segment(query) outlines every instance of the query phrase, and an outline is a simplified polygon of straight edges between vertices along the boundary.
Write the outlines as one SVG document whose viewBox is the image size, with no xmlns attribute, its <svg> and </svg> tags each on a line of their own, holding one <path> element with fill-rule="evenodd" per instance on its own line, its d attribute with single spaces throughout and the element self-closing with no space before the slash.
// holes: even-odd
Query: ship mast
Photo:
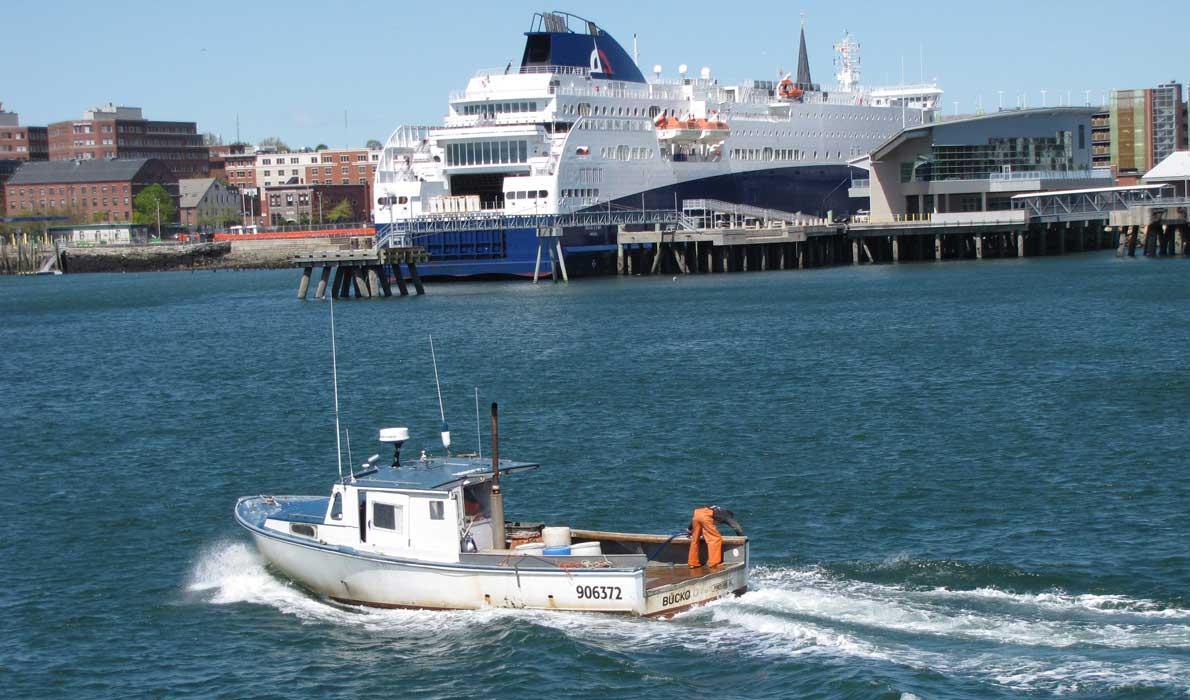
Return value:
<svg viewBox="0 0 1190 700">
<path fill-rule="evenodd" d="M 860 46 L 851 37 L 850 33 L 846 31 L 843 38 L 833 46 L 837 55 L 834 62 L 837 67 L 836 78 L 838 92 L 849 93 L 857 89 L 860 83 L 860 67 L 861 63 L 859 50 Z"/>
</svg>

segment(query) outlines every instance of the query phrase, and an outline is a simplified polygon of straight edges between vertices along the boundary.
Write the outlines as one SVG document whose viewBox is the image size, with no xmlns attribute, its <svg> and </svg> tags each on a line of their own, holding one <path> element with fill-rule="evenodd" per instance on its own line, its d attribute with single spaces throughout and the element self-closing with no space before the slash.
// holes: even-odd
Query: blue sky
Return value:
<svg viewBox="0 0 1190 700">
<path fill-rule="evenodd" d="M 195 120 L 201 129 L 234 140 L 237 113 L 244 141 L 278 135 L 294 146 L 360 144 L 370 138 L 382 139 L 399 124 L 439 124 L 450 91 L 463 88 L 473 71 L 518 62 L 532 12 L 551 6 L 526 2 L 309 2 L 247 2 L 227 4 L 132 2 L 116 10 L 103 3 L 23 1 L 4 7 L 5 33 L 0 45 L 0 100 L 28 125 L 78 117 L 85 108 L 110 101 L 143 107 L 150 118 Z M 708 65 L 721 80 L 766 79 L 794 68 L 799 14 L 804 10 L 813 78 L 833 85 L 832 45 L 848 29 L 861 44 L 865 85 L 899 81 L 903 59 L 907 79 L 919 79 L 919 50 L 924 48 L 925 74 L 941 83 L 946 111 L 973 112 L 980 96 L 985 108 L 995 108 L 1002 89 L 1006 105 L 1027 92 L 1030 106 L 1040 105 L 1044 88 L 1050 105 L 1069 91 L 1075 104 L 1083 104 L 1088 89 L 1095 104 L 1113 87 L 1147 87 L 1171 79 L 1190 83 L 1190 3 L 1162 3 L 1159 11 L 1140 3 L 1031 1 L 901 3 L 897 2 L 626 2 L 607 0 L 597 3 L 552 5 L 596 21 L 631 50 L 632 33 L 639 35 L 641 68 L 661 64 L 670 75 L 684 62 L 693 70 Z M 1158 14 L 1167 39 L 1152 35 Z"/>
</svg>

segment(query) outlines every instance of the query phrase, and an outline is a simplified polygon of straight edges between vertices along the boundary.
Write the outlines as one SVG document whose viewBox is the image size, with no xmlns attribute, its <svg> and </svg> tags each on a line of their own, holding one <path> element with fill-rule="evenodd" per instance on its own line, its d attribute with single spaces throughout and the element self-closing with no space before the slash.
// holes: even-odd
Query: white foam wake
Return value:
<svg viewBox="0 0 1190 700">
<path fill-rule="evenodd" d="M 757 569 L 752 576 L 754 590 L 737 599 L 723 600 L 663 622 L 605 615 L 535 611 L 493 610 L 455 613 L 347 608 L 327 603 L 271 574 L 250 544 L 226 541 L 208 548 L 197 559 L 186 587 L 191 594 L 214 605 L 245 603 L 271 607 L 304 623 L 343 625 L 387 636 L 472 635 L 477 626 L 502 625 L 508 618 L 559 631 L 575 641 L 629 654 L 646 650 L 683 650 L 692 655 L 731 653 L 754 658 L 821 656 L 922 669 L 1029 692 L 1093 692 L 1133 686 L 1190 689 L 1190 611 L 1118 595 L 1020 594 L 986 588 L 972 591 L 920 590 L 835 578 L 818 569 Z M 1112 651 L 1131 648 L 1134 661 L 1122 662 Z"/>
</svg>

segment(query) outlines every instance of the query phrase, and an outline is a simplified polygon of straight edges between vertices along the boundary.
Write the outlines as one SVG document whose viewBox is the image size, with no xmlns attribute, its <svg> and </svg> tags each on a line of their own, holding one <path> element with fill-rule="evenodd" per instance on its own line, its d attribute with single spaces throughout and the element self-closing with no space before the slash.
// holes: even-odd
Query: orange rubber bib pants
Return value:
<svg viewBox="0 0 1190 700">
<path fill-rule="evenodd" d="M 722 564 L 722 537 L 715 525 L 712 508 L 697 508 L 693 513 L 690 549 L 688 556 L 688 566 L 694 568 L 700 567 L 699 536 L 706 540 L 708 552 L 707 567 L 714 567 Z"/>
</svg>

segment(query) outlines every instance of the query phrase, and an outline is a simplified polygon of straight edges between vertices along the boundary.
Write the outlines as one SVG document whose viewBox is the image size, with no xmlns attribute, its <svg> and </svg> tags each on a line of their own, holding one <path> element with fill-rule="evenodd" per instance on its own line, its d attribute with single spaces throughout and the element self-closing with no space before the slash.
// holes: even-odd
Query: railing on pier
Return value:
<svg viewBox="0 0 1190 700">
<path fill-rule="evenodd" d="M 508 229 L 550 229 L 562 227 L 574 227 L 638 225 L 661 225 L 693 230 L 698 224 L 681 211 L 665 209 L 626 209 L 610 208 L 559 214 L 508 214 L 501 211 L 482 211 L 457 214 L 432 214 L 409 219 L 377 224 L 377 246 L 382 248 L 406 246 L 423 237 L 438 233 Z"/>
<path fill-rule="evenodd" d="M 682 211 L 691 219 L 701 224 L 712 224 L 717 215 L 727 215 L 734 218 L 758 219 L 768 225 L 773 222 L 795 225 L 803 225 L 818 222 L 816 218 L 797 213 L 733 203 L 710 199 L 682 200 Z"/>
<path fill-rule="evenodd" d="M 1173 191 L 1170 185 L 1152 184 L 1145 185 L 1108 187 L 1089 189 L 1052 191 L 1014 195 L 1011 199 L 1013 208 L 1026 211 L 1029 217 L 1036 221 L 1068 221 L 1107 218 L 1110 212 L 1144 206 L 1156 207 L 1175 206 L 1158 203 L 1171 200 L 1166 194 Z"/>
</svg>

